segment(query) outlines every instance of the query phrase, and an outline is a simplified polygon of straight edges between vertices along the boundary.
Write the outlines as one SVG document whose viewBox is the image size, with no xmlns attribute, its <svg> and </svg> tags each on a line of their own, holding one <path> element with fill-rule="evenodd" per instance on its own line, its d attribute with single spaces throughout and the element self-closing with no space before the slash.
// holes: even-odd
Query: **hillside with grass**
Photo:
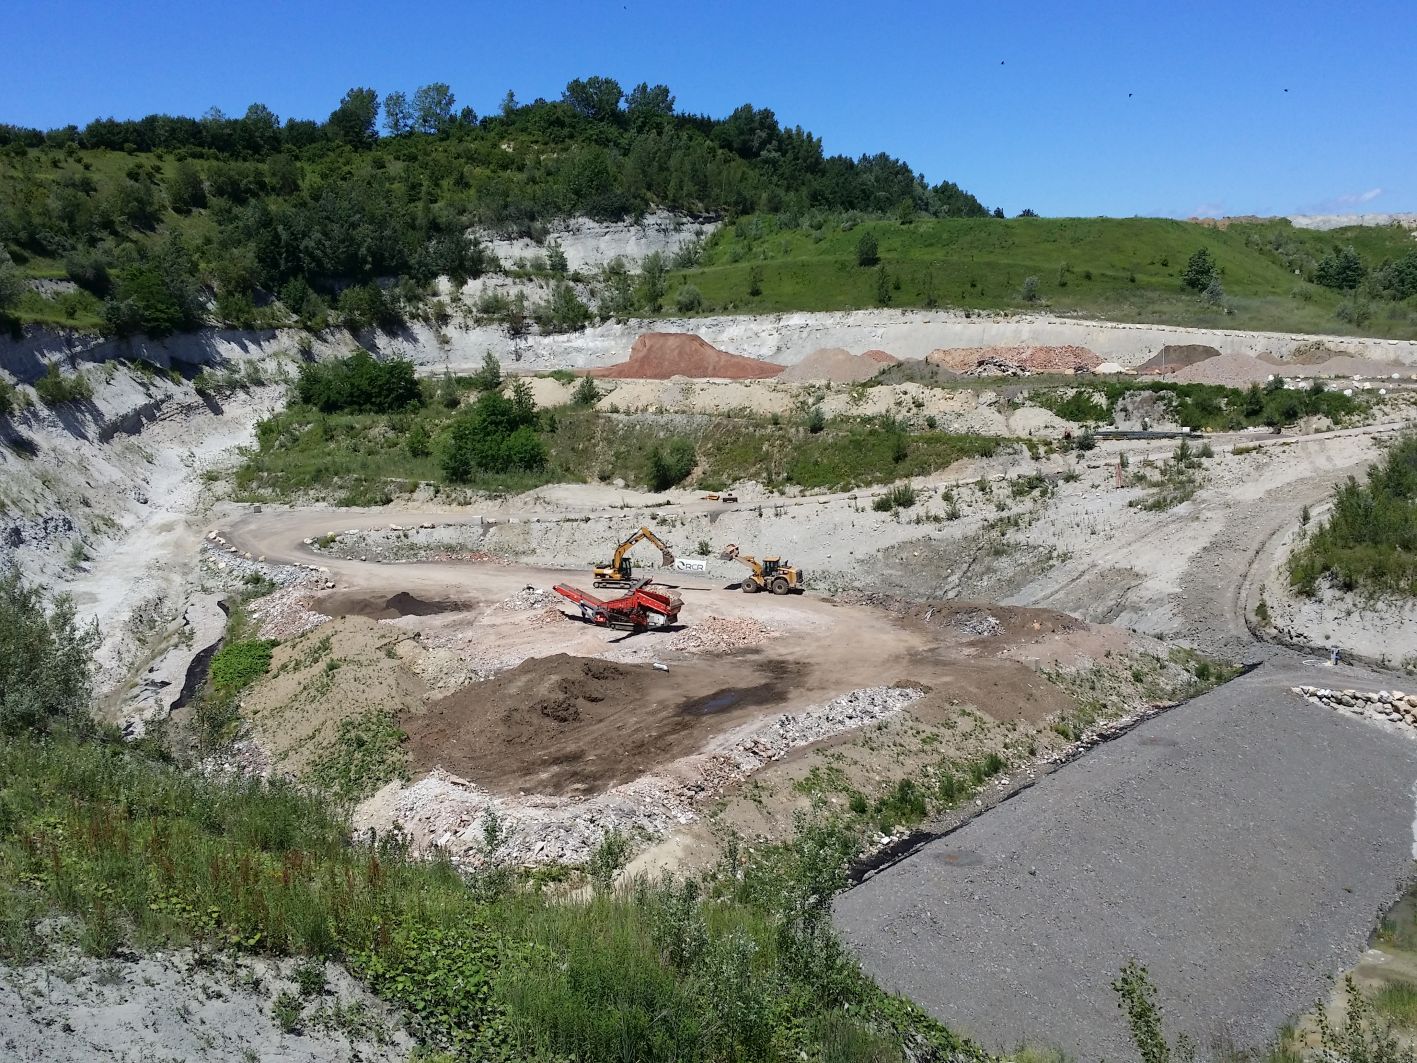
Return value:
<svg viewBox="0 0 1417 1063">
<path fill-rule="evenodd" d="M 754 216 L 730 224 L 711 241 L 697 268 L 674 272 L 670 287 L 690 285 L 701 295 L 703 311 L 752 313 L 843 310 L 880 306 L 1050 313 L 1102 319 L 1199 327 L 1417 337 L 1417 242 L 1401 227 L 1354 227 L 1323 232 L 1297 229 L 1284 220 L 1230 224 L 1226 229 L 1173 220 L 1141 218 L 954 218 L 837 216 L 818 214 Z M 1191 269 L 1198 252 L 1205 252 L 1199 272 Z"/>
</svg>

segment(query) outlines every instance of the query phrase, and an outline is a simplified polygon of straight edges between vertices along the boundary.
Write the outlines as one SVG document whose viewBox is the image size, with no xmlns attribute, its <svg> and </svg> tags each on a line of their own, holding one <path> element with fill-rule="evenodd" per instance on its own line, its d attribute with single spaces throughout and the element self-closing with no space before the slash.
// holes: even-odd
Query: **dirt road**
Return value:
<svg viewBox="0 0 1417 1063">
<path fill-rule="evenodd" d="M 1411 874 L 1414 841 L 1412 795 L 1417 776 L 1417 743 L 1312 705 L 1287 692 L 1298 681 L 1374 689 L 1385 678 L 1352 669 L 1319 669 L 1288 653 L 1240 679 L 1137 728 L 841 896 L 837 922 L 870 971 L 950 1024 L 994 1047 L 1012 1049 L 1025 1040 L 1059 1045 L 1073 1058 L 1130 1058 L 1133 1053 L 1110 984 L 1128 958 L 1148 966 L 1172 1032 L 1186 1031 L 1205 1049 L 1218 1036 L 1245 1048 L 1263 1045 L 1286 1020 L 1326 993 L 1329 978 L 1355 963 L 1378 916 Z"/>
</svg>

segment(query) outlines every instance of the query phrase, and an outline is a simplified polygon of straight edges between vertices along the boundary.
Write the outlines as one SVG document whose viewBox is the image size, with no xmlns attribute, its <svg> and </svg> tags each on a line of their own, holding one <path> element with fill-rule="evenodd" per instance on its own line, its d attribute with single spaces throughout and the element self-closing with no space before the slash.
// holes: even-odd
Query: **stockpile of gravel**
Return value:
<svg viewBox="0 0 1417 1063">
<path fill-rule="evenodd" d="M 843 348 L 822 348 L 810 354 L 800 362 L 787 368 L 777 379 L 787 381 L 824 381 L 840 383 L 856 383 L 872 378 L 882 371 L 888 363 L 874 356 L 884 355 L 891 358 L 883 352 L 871 352 L 856 356 Z"/>
</svg>

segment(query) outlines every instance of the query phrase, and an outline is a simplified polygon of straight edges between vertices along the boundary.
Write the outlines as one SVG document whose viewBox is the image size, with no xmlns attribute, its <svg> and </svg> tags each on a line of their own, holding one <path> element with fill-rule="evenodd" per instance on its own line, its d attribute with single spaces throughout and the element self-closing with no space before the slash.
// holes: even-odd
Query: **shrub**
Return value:
<svg viewBox="0 0 1417 1063">
<path fill-rule="evenodd" d="M 1213 280 L 1218 279 L 1219 269 L 1208 249 L 1201 247 L 1192 254 L 1182 275 L 1182 284 L 1188 289 L 1198 292 L 1204 292 Z M 1165 259 L 1161 264 L 1166 265 Z"/>
<path fill-rule="evenodd" d="M 1036 302 L 1039 298 L 1039 277 L 1030 275 L 1024 278 L 1021 294 L 1024 300 L 1028 302 Z"/>
<path fill-rule="evenodd" d="M 545 449 L 534 429 L 535 411 L 529 404 L 491 391 L 484 393 L 477 402 L 457 415 L 448 431 L 440 460 L 444 474 L 454 482 L 466 482 L 479 472 L 500 474 L 516 470 L 537 470 L 544 466 L 546 458 Z"/>
<path fill-rule="evenodd" d="M 662 447 L 656 446 L 650 451 L 647 483 L 653 491 L 665 490 L 682 482 L 692 471 L 697 460 L 692 440 L 677 436 Z"/>
<path fill-rule="evenodd" d="M 815 404 L 808 410 L 806 422 L 806 426 L 809 433 L 815 434 L 819 433 L 825 428 L 826 420 L 825 414 L 820 404 Z"/>
<path fill-rule="evenodd" d="M 361 349 L 344 359 L 302 365 L 295 389 L 297 401 L 328 413 L 343 411 L 389 413 L 423 404 L 423 394 L 415 377 L 412 363 L 401 358 L 379 363 L 366 351 Z"/>
<path fill-rule="evenodd" d="M 98 642 L 97 626 L 82 627 L 77 623 L 73 602 L 63 595 L 47 603 L 40 588 L 23 582 L 17 568 L 0 572 L 0 733 L 12 735 L 28 731 L 44 731 L 61 724 L 86 726 L 92 694 L 90 660 Z"/>
<path fill-rule="evenodd" d="M 489 349 L 485 353 L 481 367 L 469 379 L 475 389 L 482 392 L 486 392 L 500 390 L 503 382 L 503 376 L 500 363 L 493 353 Z"/>
<path fill-rule="evenodd" d="M 1299 593 L 1315 595 L 1320 579 L 1329 578 L 1343 591 L 1361 590 L 1370 594 L 1417 595 L 1417 433 L 1401 437 L 1368 473 L 1366 484 L 1351 477 L 1335 490 L 1330 515 L 1291 556 L 1288 563 L 1290 582 Z"/>
<path fill-rule="evenodd" d="M 63 374 L 57 363 L 51 362 L 44 375 L 35 383 L 34 387 L 37 395 L 42 402 L 51 407 L 70 402 L 86 401 L 92 398 L 92 388 L 88 381 L 81 373 L 77 372 L 71 376 Z"/>
<path fill-rule="evenodd" d="M 909 483 L 901 483 L 893 486 L 885 492 L 875 497 L 872 503 L 873 510 L 880 512 L 890 512 L 898 508 L 908 508 L 915 505 L 917 498 L 914 488 Z"/>
<path fill-rule="evenodd" d="M 274 641 L 259 639 L 248 639 L 226 643 L 212 658 L 209 675 L 213 687 L 219 692 L 225 694 L 238 693 L 266 674 L 270 666 Z"/>
<path fill-rule="evenodd" d="M 675 297 L 675 305 L 680 312 L 689 313 L 698 311 L 703 306 L 703 295 L 697 286 L 688 283 L 680 288 Z"/>
<path fill-rule="evenodd" d="M 858 265 L 862 267 L 876 266 L 879 261 L 879 252 L 878 241 L 871 231 L 865 230 L 858 241 L 856 251 Z"/>
</svg>

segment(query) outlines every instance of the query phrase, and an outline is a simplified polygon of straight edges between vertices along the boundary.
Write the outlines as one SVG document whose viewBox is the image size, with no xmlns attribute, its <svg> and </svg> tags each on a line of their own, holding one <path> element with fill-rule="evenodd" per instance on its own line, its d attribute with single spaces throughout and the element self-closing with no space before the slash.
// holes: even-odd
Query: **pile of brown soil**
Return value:
<svg viewBox="0 0 1417 1063">
<path fill-rule="evenodd" d="M 941 349 L 937 349 L 926 355 L 926 361 L 958 373 L 977 374 L 982 368 L 991 372 L 1044 373 L 1074 373 L 1094 370 L 1102 360 L 1089 349 L 1074 345 L 1048 346 L 1026 345 Z"/>
<path fill-rule="evenodd" d="M 678 376 L 694 378 L 744 379 L 764 379 L 778 376 L 784 370 L 781 365 L 722 351 L 714 347 L 695 334 L 681 333 L 645 333 L 636 338 L 627 362 L 591 370 L 591 376 L 616 379 L 668 379 Z"/>
<path fill-rule="evenodd" d="M 496 792 L 565 795 L 596 794 L 701 748 L 709 738 L 755 716 L 790 692 L 794 675 L 769 675 L 753 664 L 734 671 L 734 678 L 745 686 L 725 690 L 722 663 L 676 664 L 669 673 L 649 667 L 560 654 L 529 660 L 490 679 L 470 685 L 401 718 L 414 772 L 441 768 Z"/>
<path fill-rule="evenodd" d="M 1137 367 L 1136 372 L 1140 374 L 1169 374 L 1186 367 L 1220 355 L 1219 350 L 1211 346 L 1199 344 L 1165 345 L 1160 352 Z"/>
<path fill-rule="evenodd" d="M 785 381 L 826 381 L 840 383 L 855 383 L 869 379 L 881 372 L 887 363 L 865 355 L 853 355 L 844 348 L 822 348 L 813 352 L 797 364 L 789 367 L 778 378 Z"/>
</svg>

